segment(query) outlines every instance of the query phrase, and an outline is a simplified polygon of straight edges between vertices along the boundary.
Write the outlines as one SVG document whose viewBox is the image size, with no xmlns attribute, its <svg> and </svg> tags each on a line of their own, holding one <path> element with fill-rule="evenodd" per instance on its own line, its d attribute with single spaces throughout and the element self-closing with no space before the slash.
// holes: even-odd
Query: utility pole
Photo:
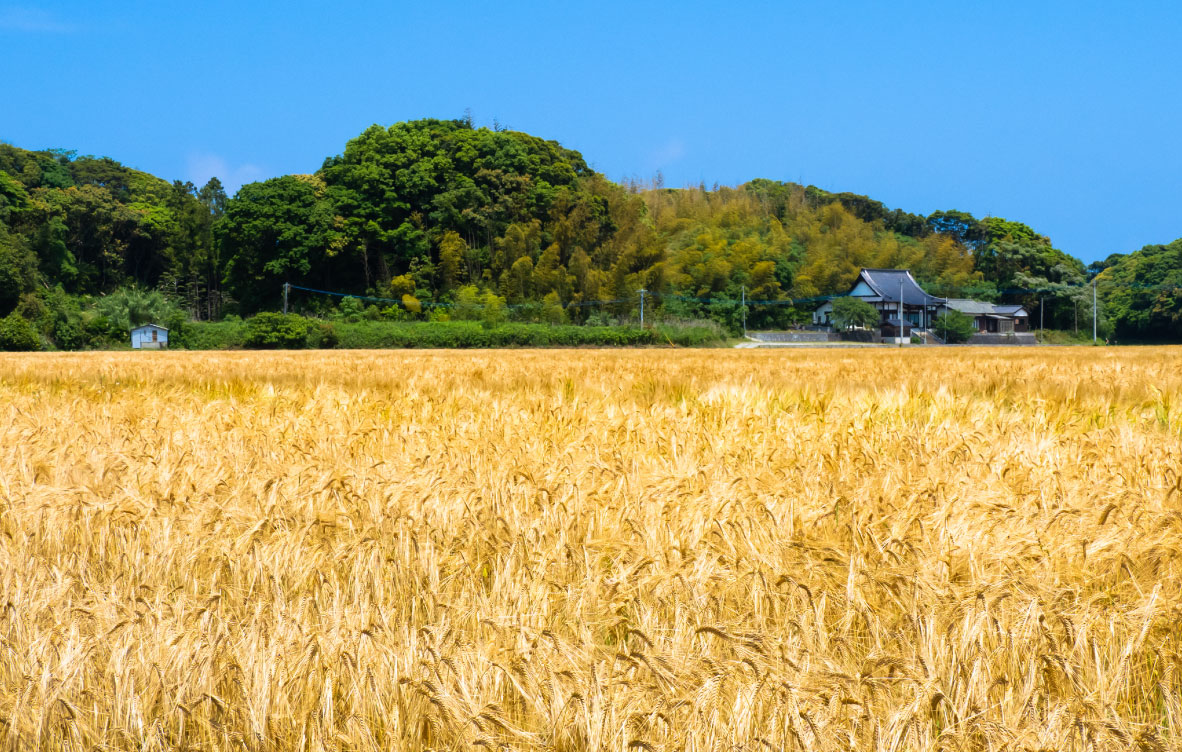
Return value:
<svg viewBox="0 0 1182 752">
<path fill-rule="evenodd" d="M 899 326 L 898 330 L 899 334 L 899 341 L 900 347 L 903 343 L 904 325 L 903 312 L 903 281 L 901 277 L 900 284 L 898 312 Z"/>
<path fill-rule="evenodd" d="M 290 283 L 285 282 L 283 288 L 284 297 L 283 310 L 285 316 L 288 312 L 288 295 L 290 288 Z"/>
<path fill-rule="evenodd" d="M 640 324 L 642 329 L 644 326 L 644 309 L 645 297 L 647 290 L 643 288 L 639 289 L 640 297 Z"/>
<path fill-rule="evenodd" d="M 1096 344 L 1097 340 L 1097 324 L 1098 320 L 1097 301 L 1097 281 L 1094 277 L 1092 286 L 1093 290 L 1093 343 Z"/>
<path fill-rule="evenodd" d="M 743 285 L 741 289 L 741 309 L 743 333 L 744 337 L 747 336 L 746 313 L 747 314 L 745 294 L 745 285 Z"/>
<path fill-rule="evenodd" d="M 1046 327 L 1044 326 L 1045 320 L 1044 316 L 1045 310 L 1045 296 L 1040 297 L 1040 330 L 1042 330 Z"/>
</svg>

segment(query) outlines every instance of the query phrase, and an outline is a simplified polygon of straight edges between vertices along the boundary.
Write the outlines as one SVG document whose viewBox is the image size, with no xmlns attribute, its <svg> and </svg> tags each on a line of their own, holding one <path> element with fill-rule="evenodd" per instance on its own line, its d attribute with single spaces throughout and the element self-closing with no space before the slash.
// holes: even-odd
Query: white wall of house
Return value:
<svg viewBox="0 0 1182 752">
<path fill-rule="evenodd" d="M 828 301 L 814 311 L 813 316 L 813 323 L 817 325 L 826 325 L 831 323 L 832 309 L 832 302 Z"/>
</svg>

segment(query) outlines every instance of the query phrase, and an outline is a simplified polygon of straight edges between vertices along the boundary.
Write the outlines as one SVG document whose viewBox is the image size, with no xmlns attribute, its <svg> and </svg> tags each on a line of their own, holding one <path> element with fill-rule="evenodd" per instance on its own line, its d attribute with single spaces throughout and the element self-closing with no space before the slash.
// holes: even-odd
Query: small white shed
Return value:
<svg viewBox="0 0 1182 752">
<path fill-rule="evenodd" d="M 146 324 L 131 329 L 131 344 L 133 349 L 162 349 L 167 347 L 169 329 L 155 324 Z"/>
</svg>

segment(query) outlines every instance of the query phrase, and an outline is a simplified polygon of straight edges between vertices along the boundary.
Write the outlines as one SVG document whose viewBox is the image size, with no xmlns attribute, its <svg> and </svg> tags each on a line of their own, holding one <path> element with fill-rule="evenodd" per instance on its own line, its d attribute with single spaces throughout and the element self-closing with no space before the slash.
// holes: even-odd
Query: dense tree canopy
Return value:
<svg viewBox="0 0 1182 752">
<path fill-rule="evenodd" d="M 1178 338 L 1177 243 L 1113 257 L 1088 269 L 1024 223 L 948 209 L 923 216 L 887 207 L 866 196 L 761 179 L 735 187 L 669 189 L 660 184 L 614 183 L 589 168 L 583 156 L 552 141 L 513 131 L 473 127 L 468 120 L 422 120 L 367 128 L 311 175 L 290 175 L 245 185 L 230 199 L 215 178 L 203 187 L 160 179 L 112 161 L 58 150 L 28 151 L 0 143 L 0 318 L 18 310 L 49 343 L 82 341 L 86 332 L 114 331 L 110 312 L 97 299 L 123 289 L 156 290 L 193 320 L 279 309 L 285 284 L 388 299 L 400 317 L 462 316 L 473 301 L 503 300 L 505 316 L 555 322 L 632 315 L 644 288 L 653 315 L 715 319 L 737 331 L 744 316 L 752 328 L 782 327 L 805 319 L 822 300 L 846 292 L 861 267 L 907 267 L 930 293 L 1022 303 L 1052 327 L 1067 328 L 1090 315 L 1089 279 L 1099 273 L 1105 314 L 1125 337 Z M 292 304 L 298 311 L 333 305 L 328 299 L 297 295 Z"/>
<path fill-rule="evenodd" d="M 1162 341 L 1177 341 L 1182 338 L 1182 238 L 1167 245 L 1150 245 L 1128 255 L 1108 258 L 1096 279 L 1097 291 L 1102 298 L 1105 312 L 1118 337 Z"/>
<path fill-rule="evenodd" d="M 928 217 L 927 224 L 932 233 L 952 240 L 971 254 L 973 267 L 980 282 L 960 285 L 960 289 L 932 290 L 938 294 L 948 294 L 1022 304 L 1032 312 L 1037 311 L 1049 327 L 1071 327 L 1081 314 L 1090 317 L 1090 298 L 1085 288 L 1088 277 L 1082 262 L 1053 247 L 1051 241 L 1023 223 L 992 216 L 979 220 L 966 212 L 952 210 L 935 212 Z M 1038 306 L 1045 306 L 1046 310 L 1038 312 Z"/>
<path fill-rule="evenodd" d="M 320 272 L 322 284 L 331 285 L 334 260 L 345 244 L 343 222 L 339 221 L 322 180 L 315 176 L 286 176 L 244 186 L 235 198 L 228 202 L 223 219 L 215 230 L 220 246 L 228 249 L 224 270 L 227 289 L 240 300 L 248 303 L 251 309 L 276 306 L 283 283 L 306 280 L 314 269 Z"/>
<path fill-rule="evenodd" d="M 75 295 L 103 295 L 128 284 L 160 288 L 183 302 L 193 315 L 215 315 L 209 299 L 220 289 L 222 271 L 213 245 L 212 229 L 227 198 L 216 178 L 200 189 L 188 183 L 170 183 L 105 158 L 79 157 L 67 151 L 30 152 L 0 143 L 0 316 L 15 307 L 21 296 L 41 288 L 58 286 Z"/>
</svg>

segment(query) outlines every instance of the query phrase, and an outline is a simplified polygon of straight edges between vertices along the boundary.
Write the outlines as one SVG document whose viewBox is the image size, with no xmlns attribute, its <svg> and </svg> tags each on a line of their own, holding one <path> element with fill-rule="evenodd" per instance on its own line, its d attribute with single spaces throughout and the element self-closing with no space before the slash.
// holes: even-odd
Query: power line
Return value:
<svg viewBox="0 0 1182 752">
<path fill-rule="evenodd" d="M 285 283 L 285 297 L 287 290 L 298 290 L 342 298 L 352 298 L 365 301 L 384 302 L 400 305 L 404 305 L 403 300 L 335 291 L 331 291 Z M 632 302 L 630 298 L 609 299 L 588 301 L 571 301 L 562 307 L 607 305 Z M 469 304 L 454 302 L 419 301 L 420 306 L 427 308 L 453 308 Z M 514 309 L 541 305 L 541 301 L 530 303 L 507 304 L 503 307 Z M 470 304 L 479 307 L 484 307 L 480 302 Z"/>
<path fill-rule="evenodd" d="M 712 306 L 734 306 L 739 308 L 744 316 L 748 306 L 807 306 L 811 304 L 821 304 L 846 295 L 824 295 L 767 299 L 748 298 L 744 285 L 739 298 L 730 298 L 717 295 L 695 296 L 655 292 L 645 289 L 637 290 L 642 311 L 647 298 L 663 301 L 689 302 Z M 1069 293 L 1073 291 L 1083 292 L 1089 287 L 1093 288 L 1093 309 L 1097 306 L 1096 287 L 1102 287 L 1138 290 L 1182 291 L 1182 285 L 1162 284 L 1122 283 L 1094 278 L 1091 283 L 1076 285 L 1055 285 L 1033 288 L 1006 288 L 990 291 L 991 294 L 1007 295 L 1030 294 L 1043 296 Z M 295 290 L 341 298 L 352 298 L 363 301 L 381 302 L 404 306 L 403 300 L 375 296 L 326 290 L 284 283 L 284 309 L 286 313 L 289 291 Z M 563 308 L 603 306 L 636 303 L 637 297 L 588 300 L 573 300 L 563 304 Z M 485 307 L 481 302 L 466 303 L 435 301 L 418 301 L 423 308 L 449 309 L 464 306 Z M 541 305 L 541 301 L 527 303 L 504 304 L 506 309 L 517 309 Z"/>
</svg>

